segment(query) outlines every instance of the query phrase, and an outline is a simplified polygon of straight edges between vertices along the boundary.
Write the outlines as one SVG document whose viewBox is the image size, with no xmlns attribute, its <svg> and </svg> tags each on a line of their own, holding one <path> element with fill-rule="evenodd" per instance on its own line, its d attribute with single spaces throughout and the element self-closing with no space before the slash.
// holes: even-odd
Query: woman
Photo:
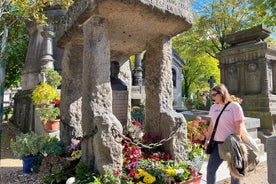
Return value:
<svg viewBox="0 0 276 184">
<path fill-rule="evenodd" d="M 216 171 L 223 161 L 219 155 L 218 148 L 218 144 L 224 143 L 224 141 L 229 135 L 234 134 L 241 136 L 241 128 L 244 121 L 244 114 L 240 104 L 236 102 L 232 102 L 230 95 L 225 85 L 221 84 L 216 86 L 211 89 L 211 95 L 215 103 L 211 107 L 209 113 L 210 118 L 211 116 L 210 124 L 208 128 L 208 132 L 206 136 L 205 148 L 207 147 L 213 131 L 214 125 L 218 116 L 223 108 L 229 101 L 230 103 L 221 114 L 217 128 L 214 138 L 215 143 L 215 147 L 210 155 L 207 167 L 207 184 L 215 184 L 216 180 Z M 231 176 L 231 184 L 240 184 L 240 180 L 235 178 Z"/>
</svg>

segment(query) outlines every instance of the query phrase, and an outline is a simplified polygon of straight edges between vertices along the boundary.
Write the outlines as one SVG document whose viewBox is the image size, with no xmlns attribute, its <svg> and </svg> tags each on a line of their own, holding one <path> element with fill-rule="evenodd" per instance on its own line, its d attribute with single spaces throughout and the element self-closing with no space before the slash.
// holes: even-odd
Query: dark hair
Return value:
<svg viewBox="0 0 276 184">
<path fill-rule="evenodd" d="M 222 99 L 223 103 L 227 103 L 227 102 L 231 101 L 231 98 L 229 93 L 228 90 L 224 84 L 220 84 L 216 86 L 211 89 L 213 91 L 217 92 L 217 93 L 222 95 Z"/>
</svg>

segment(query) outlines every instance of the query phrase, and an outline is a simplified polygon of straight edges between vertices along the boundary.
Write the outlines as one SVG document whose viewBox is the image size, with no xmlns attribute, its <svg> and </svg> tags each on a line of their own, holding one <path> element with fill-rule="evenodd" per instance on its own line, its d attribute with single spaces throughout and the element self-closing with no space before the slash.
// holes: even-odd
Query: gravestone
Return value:
<svg viewBox="0 0 276 184">
<path fill-rule="evenodd" d="M 125 127 L 126 127 L 128 119 L 127 113 L 128 111 L 128 88 L 126 82 L 119 78 L 120 68 L 120 66 L 119 62 L 115 61 L 113 61 L 111 62 L 111 66 L 110 68 L 111 74 L 110 78 L 112 91 L 112 109 L 113 113 L 122 124 L 124 128 Z"/>
<path fill-rule="evenodd" d="M 221 72 L 221 82 L 227 86 L 230 93 L 235 95 L 243 99 L 242 106 L 246 116 L 260 118 L 261 122 L 261 129 L 266 130 L 267 134 L 275 133 L 276 111 L 276 104 L 275 106 L 276 98 L 276 47 L 264 41 L 264 39 L 268 37 L 271 32 L 265 26 L 260 25 L 250 29 L 234 33 L 226 36 L 226 41 L 230 46 L 230 47 L 220 52 L 217 56 L 219 60 L 219 65 Z"/>
<path fill-rule="evenodd" d="M 107 172 L 114 173 L 122 167 L 122 145 L 113 134 L 114 128 L 118 133 L 122 133 L 122 124 L 113 113 L 112 90 L 110 75 L 110 61 L 118 60 L 122 67 L 130 56 L 145 50 L 149 53 L 145 68 L 147 79 L 145 83 L 145 88 L 147 103 L 146 107 L 145 128 L 147 132 L 152 132 L 153 136 L 159 135 L 165 139 L 177 124 L 181 125 L 176 135 L 162 146 L 163 150 L 168 152 L 176 162 L 184 161 L 187 157 L 187 150 L 185 122 L 183 115 L 175 112 L 172 106 L 173 99 L 172 66 L 171 37 L 189 29 L 192 25 L 192 14 L 190 1 L 186 0 L 106 0 L 102 1 L 76 0 L 64 17 L 56 19 L 55 40 L 60 48 L 64 49 L 64 54 L 62 62 L 61 115 L 61 139 L 65 141 L 67 147 L 79 137 L 82 137 L 82 160 L 96 172 L 103 174 Z M 32 45 L 29 51 L 37 49 Z M 129 75 L 125 75 L 129 82 Z"/>
</svg>

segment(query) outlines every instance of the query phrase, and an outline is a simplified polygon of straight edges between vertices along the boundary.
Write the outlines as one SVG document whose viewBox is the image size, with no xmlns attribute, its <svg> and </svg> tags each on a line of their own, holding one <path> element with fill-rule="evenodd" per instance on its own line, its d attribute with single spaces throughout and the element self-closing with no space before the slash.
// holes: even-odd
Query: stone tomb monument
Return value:
<svg viewBox="0 0 276 184">
<path fill-rule="evenodd" d="M 74 142 L 76 137 L 82 136 L 82 160 L 97 172 L 101 174 L 108 172 L 113 173 L 122 167 L 122 144 L 112 134 L 114 130 L 122 134 L 122 124 L 113 113 L 112 106 L 112 91 L 110 77 L 110 61 L 118 61 L 122 67 L 131 55 L 147 50 L 147 61 L 145 65 L 146 76 L 145 83 L 146 100 L 145 115 L 145 130 L 165 139 L 176 125 L 181 124 L 176 134 L 162 146 L 163 150 L 171 154 L 173 159 L 177 162 L 182 161 L 187 158 L 185 120 L 183 115 L 175 112 L 172 107 L 173 99 L 172 66 L 171 37 L 189 29 L 192 24 L 192 15 L 190 1 L 186 0 L 105 0 L 98 1 L 90 0 L 76 0 L 65 16 L 57 21 L 56 38 L 58 46 L 65 49 L 62 64 L 61 115 L 62 119 L 61 128 L 61 138 L 67 146 Z M 125 74 L 127 85 L 131 80 L 131 75 Z"/>
<path fill-rule="evenodd" d="M 228 35 L 227 34 L 226 40 L 231 46 L 218 54 L 218 58 L 220 62 L 219 66 L 221 71 L 221 82 L 226 84 L 230 93 L 236 95 L 244 100 L 242 106 L 246 116 L 251 117 L 260 118 L 261 122 L 261 128 L 267 132 L 268 134 L 275 133 L 276 111 L 276 47 L 264 41 L 264 39 L 268 37 L 271 32 L 261 25 L 260 25 L 253 28 Z"/>
</svg>

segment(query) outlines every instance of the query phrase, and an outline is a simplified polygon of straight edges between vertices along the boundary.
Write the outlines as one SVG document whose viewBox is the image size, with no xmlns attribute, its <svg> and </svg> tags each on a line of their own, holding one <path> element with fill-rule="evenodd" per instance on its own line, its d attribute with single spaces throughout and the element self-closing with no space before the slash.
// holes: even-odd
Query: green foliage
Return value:
<svg viewBox="0 0 276 184">
<path fill-rule="evenodd" d="M 8 89 L 15 87 L 19 87 L 21 84 L 22 73 L 26 55 L 26 51 L 28 44 L 29 35 L 27 34 L 26 27 L 23 21 L 19 23 L 17 23 L 17 26 L 9 29 L 9 44 L 7 45 L 6 58 L 6 63 L 5 84 L 5 88 Z"/>
<path fill-rule="evenodd" d="M 33 132 L 28 132 L 30 133 L 21 134 L 17 136 L 16 135 L 15 141 L 13 138 L 10 142 L 11 149 L 12 149 L 15 156 L 20 158 L 25 157 L 32 156 L 36 156 L 43 153 L 44 147 L 46 143 L 46 139 L 44 135 L 40 135 Z"/>
<path fill-rule="evenodd" d="M 256 26 L 260 24 L 266 24 L 265 19 L 268 17 L 262 17 L 267 14 L 268 12 L 264 13 L 263 16 L 259 16 L 261 12 L 260 13 L 260 9 L 264 10 L 264 7 L 261 8 L 255 5 L 253 0 L 243 0 L 245 1 L 237 0 L 230 0 L 226 1 L 216 0 L 210 0 L 205 3 L 197 4 L 197 8 L 199 15 L 197 17 L 194 29 L 200 38 L 197 45 L 195 47 L 200 47 L 204 49 L 206 53 L 213 57 L 216 57 L 216 54 L 229 46 L 226 42 L 226 35 Z"/>
<path fill-rule="evenodd" d="M 77 180 L 81 180 L 83 181 L 87 178 L 87 174 L 92 174 L 91 170 L 84 162 L 80 161 L 77 165 L 75 169 L 75 174 L 77 175 L 75 175 Z"/>
<path fill-rule="evenodd" d="M 261 19 L 262 23 L 268 26 L 275 27 L 276 23 L 276 1 L 274 0 L 252 0 L 253 4 L 251 5 L 250 9 L 254 10 L 254 14 L 257 19 Z"/>
<path fill-rule="evenodd" d="M 61 83 L 62 78 L 58 72 L 52 68 L 46 68 L 45 71 L 46 82 L 50 85 L 55 88 L 57 88 Z"/>
<path fill-rule="evenodd" d="M 45 107 L 41 108 L 36 108 L 36 111 L 40 113 L 39 114 L 42 120 L 43 119 L 53 121 L 57 119 L 60 115 L 60 109 L 57 107 Z"/>
<path fill-rule="evenodd" d="M 60 99 L 60 94 L 57 89 L 44 82 L 40 83 L 42 84 L 37 85 L 33 92 L 32 93 L 32 97 L 34 104 L 48 104 L 53 103 L 54 100 L 59 99 Z"/>
<path fill-rule="evenodd" d="M 49 137 L 49 138 L 46 142 L 44 149 L 45 150 L 44 153 L 45 154 L 48 156 L 62 156 L 66 154 L 66 149 L 63 142 L 59 140 L 55 137 Z"/>
<path fill-rule="evenodd" d="M 16 7 L 18 11 L 20 11 L 21 12 L 23 17 L 27 19 L 31 19 L 31 18 L 35 19 L 38 23 L 45 24 L 46 24 L 47 18 L 44 13 L 45 8 L 50 7 L 57 6 L 57 5 L 61 6 L 62 9 L 68 9 L 70 5 L 75 1 L 71 0 L 36 0 L 28 1 L 30 0 L 25 1 L 19 0 L 12 0 L 12 5 Z"/>
<path fill-rule="evenodd" d="M 44 158 L 43 158 L 38 176 L 43 182 L 47 184 L 58 183 L 64 182 L 69 177 L 70 173 L 68 168 L 70 167 L 70 161 L 65 159 L 64 157 L 56 156 L 48 156 Z"/>
</svg>

